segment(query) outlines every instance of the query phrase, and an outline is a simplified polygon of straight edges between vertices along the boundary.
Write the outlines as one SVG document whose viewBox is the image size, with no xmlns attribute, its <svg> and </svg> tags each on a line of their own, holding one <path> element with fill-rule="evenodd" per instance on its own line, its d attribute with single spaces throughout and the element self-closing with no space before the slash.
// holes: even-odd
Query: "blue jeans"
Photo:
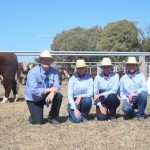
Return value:
<svg viewBox="0 0 150 150">
<path fill-rule="evenodd" d="M 107 112 L 108 113 L 104 114 L 100 111 L 99 106 L 96 106 L 96 110 L 97 120 L 99 120 L 103 121 L 108 120 L 109 115 L 110 116 L 112 116 L 116 115 L 116 111 L 117 107 L 120 105 L 120 102 L 117 97 L 117 94 L 109 94 L 107 98 L 103 97 L 105 96 L 98 98 L 100 99 L 96 101 L 96 105 L 98 102 L 102 102 L 101 103 L 105 108 L 106 106 Z"/>
<path fill-rule="evenodd" d="M 147 92 L 142 91 L 137 97 L 136 100 L 135 98 L 133 104 L 129 104 L 125 99 L 122 106 L 122 109 L 126 115 L 127 114 L 130 118 L 131 117 L 134 115 L 134 109 L 138 109 L 137 116 L 138 117 L 144 117 L 145 115 L 145 110 L 147 103 Z"/>
<path fill-rule="evenodd" d="M 81 113 L 82 114 L 78 117 L 75 117 L 74 112 L 74 111 L 71 107 L 69 103 L 67 107 L 67 108 L 69 115 L 69 120 L 75 123 L 79 123 L 83 121 L 83 119 L 88 117 L 92 104 L 92 102 L 91 97 L 86 97 L 82 98 L 80 102 L 76 107 Z"/>
</svg>

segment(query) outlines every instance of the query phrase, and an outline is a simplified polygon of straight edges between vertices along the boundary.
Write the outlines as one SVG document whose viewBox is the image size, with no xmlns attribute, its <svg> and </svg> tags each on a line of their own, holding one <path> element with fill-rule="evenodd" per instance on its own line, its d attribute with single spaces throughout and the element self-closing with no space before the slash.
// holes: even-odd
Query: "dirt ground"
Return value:
<svg viewBox="0 0 150 150">
<path fill-rule="evenodd" d="M 105 122 L 98 121 L 94 119 L 95 115 L 95 107 L 93 104 L 90 114 L 90 120 L 79 124 L 74 124 L 67 121 L 68 115 L 66 108 L 68 100 L 66 95 L 67 93 L 67 85 L 65 82 L 61 87 L 61 91 L 64 95 L 60 113 L 60 119 L 62 123 L 58 126 L 47 123 L 43 125 L 29 125 L 28 120 L 29 113 L 25 102 L 23 96 L 24 86 L 22 86 L 19 95 L 20 98 L 18 102 L 13 103 L 11 98 L 9 103 L 4 104 L 0 103 L 0 150 L 56 150 L 54 149 L 61 150 L 101 150 L 133 149 L 150 150 L 150 101 L 149 103 L 150 98 L 148 98 L 148 102 L 146 110 L 148 117 L 143 121 L 138 121 L 136 118 L 132 120 L 123 120 L 123 114 L 121 110 L 121 105 L 117 111 L 118 118 L 114 120 L 104 121 Z M 44 117 L 46 121 L 49 109 L 50 108 L 45 107 L 44 110 Z M 0 85 L 0 101 L 2 100 L 3 90 Z"/>
</svg>

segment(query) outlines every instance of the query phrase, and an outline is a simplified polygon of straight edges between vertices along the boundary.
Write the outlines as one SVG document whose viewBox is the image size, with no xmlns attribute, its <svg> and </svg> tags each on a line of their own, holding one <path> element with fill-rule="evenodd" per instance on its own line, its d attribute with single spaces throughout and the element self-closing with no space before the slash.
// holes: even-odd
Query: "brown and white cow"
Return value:
<svg viewBox="0 0 150 150">
<path fill-rule="evenodd" d="M 2 103 L 3 103 L 7 102 L 11 91 L 12 89 L 13 93 L 14 97 L 16 102 L 18 98 L 18 90 L 16 77 L 18 68 L 18 61 L 17 57 L 14 53 L 4 52 L 0 52 L 0 75 L 2 76 L 1 79 L 3 81 L 1 81 L 4 87 L 5 92 L 5 96 L 3 98 Z"/>
<path fill-rule="evenodd" d="M 63 81 L 66 79 L 68 80 L 70 77 L 69 73 L 65 70 L 59 69 L 58 71 L 60 72 L 58 72 L 60 84 L 61 86 L 62 82 Z"/>
<path fill-rule="evenodd" d="M 25 85 L 26 84 L 27 76 L 28 73 L 30 69 L 31 69 L 36 65 L 34 63 L 24 62 L 22 63 L 18 63 L 18 74 L 19 82 L 23 85 Z"/>
</svg>

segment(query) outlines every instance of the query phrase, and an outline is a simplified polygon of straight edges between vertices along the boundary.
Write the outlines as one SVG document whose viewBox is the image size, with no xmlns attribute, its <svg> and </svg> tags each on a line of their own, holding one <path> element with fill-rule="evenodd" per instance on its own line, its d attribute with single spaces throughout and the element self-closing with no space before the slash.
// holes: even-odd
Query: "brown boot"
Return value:
<svg viewBox="0 0 150 150">
<path fill-rule="evenodd" d="M 49 119 L 49 123 L 51 124 L 58 125 L 61 123 L 59 122 L 55 119 Z"/>
</svg>

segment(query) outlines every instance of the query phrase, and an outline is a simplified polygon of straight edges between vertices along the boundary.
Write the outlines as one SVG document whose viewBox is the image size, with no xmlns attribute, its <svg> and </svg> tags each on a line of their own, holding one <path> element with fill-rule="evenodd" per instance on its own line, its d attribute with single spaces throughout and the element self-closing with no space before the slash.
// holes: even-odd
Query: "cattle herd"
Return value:
<svg viewBox="0 0 150 150">
<path fill-rule="evenodd" d="M 11 90 L 12 90 L 14 98 L 14 102 L 16 102 L 18 99 L 18 94 L 20 85 L 24 85 L 26 84 L 27 74 L 31 68 L 35 66 L 37 64 L 33 63 L 26 63 L 28 62 L 18 63 L 18 61 L 17 57 L 14 53 L 6 52 L 0 52 L 0 81 L 4 88 L 5 93 L 3 99 L 2 98 L 2 103 L 8 102 L 8 100 Z M 72 74 L 71 72 L 70 74 L 65 70 L 63 69 L 59 69 L 59 73 L 60 85 L 64 79 L 69 79 Z"/>
</svg>

